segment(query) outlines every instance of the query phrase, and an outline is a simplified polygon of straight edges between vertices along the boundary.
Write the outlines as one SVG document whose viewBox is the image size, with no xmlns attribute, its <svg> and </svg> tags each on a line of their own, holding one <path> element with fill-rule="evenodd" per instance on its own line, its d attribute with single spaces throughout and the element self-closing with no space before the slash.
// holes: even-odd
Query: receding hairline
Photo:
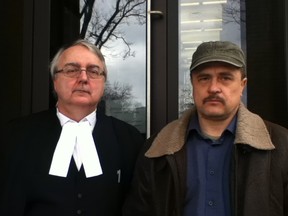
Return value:
<svg viewBox="0 0 288 216">
<path fill-rule="evenodd" d="M 58 50 L 58 51 L 53 58 L 50 64 L 50 73 L 53 80 L 55 76 L 55 72 L 57 71 L 57 67 L 61 58 L 61 57 L 65 51 L 73 47 L 77 46 L 81 46 L 86 48 L 97 56 L 103 64 L 103 67 L 105 79 L 106 79 L 107 75 L 107 69 L 105 59 L 99 48 L 98 48 L 93 44 L 83 39 L 80 39 L 68 45 L 64 46 Z"/>
</svg>

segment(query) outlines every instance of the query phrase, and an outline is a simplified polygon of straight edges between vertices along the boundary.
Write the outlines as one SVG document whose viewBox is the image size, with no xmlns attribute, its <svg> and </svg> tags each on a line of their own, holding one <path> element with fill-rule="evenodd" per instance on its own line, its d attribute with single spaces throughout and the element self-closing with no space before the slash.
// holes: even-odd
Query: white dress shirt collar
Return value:
<svg viewBox="0 0 288 216">
<path fill-rule="evenodd" d="M 84 122 L 82 121 L 87 120 L 91 126 L 92 132 L 94 128 L 96 123 L 96 111 L 98 110 L 96 110 L 94 111 L 79 121 L 80 122 Z M 77 122 L 69 118 L 60 112 L 58 108 L 56 108 L 57 112 L 58 113 L 56 113 L 61 125 L 62 126 L 69 121 L 73 122 Z"/>
<path fill-rule="evenodd" d="M 96 123 L 96 110 L 81 120 L 79 123 L 71 119 L 59 112 L 57 108 L 57 116 L 59 119 L 62 129 L 61 134 L 54 152 L 49 172 L 50 175 L 65 177 L 67 176 L 69 168 L 72 154 L 76 165 L 79 171 L 83 163 L 84 170 L 87 178 L 90 177 L 97 176 L 102 174 L 102 170 L 95 144 L 93 139 L 92 132 L 94 127 Z"/>
</svg>

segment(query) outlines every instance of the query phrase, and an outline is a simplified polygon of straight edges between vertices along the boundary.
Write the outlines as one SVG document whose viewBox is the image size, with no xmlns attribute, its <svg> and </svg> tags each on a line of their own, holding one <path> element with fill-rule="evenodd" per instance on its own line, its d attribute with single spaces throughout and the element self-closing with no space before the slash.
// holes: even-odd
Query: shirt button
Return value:
<svg viewBox="0 0 288 216">
<path fill-rule="evenodd" d="M 77 215 L 81 215 L 82 213 L 82 212 L 79 208 L 77 211 Z"/>
<path fill-rule="evenodd" d="M 82 198 L 82 194 L 80 193 L 78 193 L 77 196 L 80 200 Z"/>
<path fill-rule="evenodd" d="M 209 173 L 210 175 L 214 175 L 216 173 L 212 170 L 210 170 Z"/>
<path fill-rule="evenodd" d="M 209 202 L 208 200 L 208 205 L 212 207 L 213 206 L 215 205 L 215 202 L 211 200 Z"/>
</svg>

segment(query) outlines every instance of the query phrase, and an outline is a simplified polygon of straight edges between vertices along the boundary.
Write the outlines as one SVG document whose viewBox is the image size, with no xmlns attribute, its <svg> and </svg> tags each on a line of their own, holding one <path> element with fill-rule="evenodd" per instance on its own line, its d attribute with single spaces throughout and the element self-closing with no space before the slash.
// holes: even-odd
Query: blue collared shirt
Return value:
<svg viewBox="0 0 288 216">
<path fill-rule="evenodd" d="M 219 139 L 215 140 L 203 136 L 201 132 L 197 115 L 195 118 L 191 119 L 187 133 L 188 133 L 187 140 L 187 189 L 186 200 L 184 210 L 184 216 L 231 216 L 230 190 L 230 171 L 232 148 L 235 136 L 236 126 L 236 115 Z"/>
</svg>

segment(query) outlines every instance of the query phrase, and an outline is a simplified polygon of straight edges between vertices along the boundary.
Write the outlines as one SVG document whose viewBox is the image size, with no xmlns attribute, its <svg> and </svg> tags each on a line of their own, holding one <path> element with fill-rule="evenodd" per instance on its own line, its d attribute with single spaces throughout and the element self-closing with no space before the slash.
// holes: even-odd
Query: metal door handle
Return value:
<svg viewBox="0 0 288 216">
<path fill-rule="evenodd" d="M 148 11 L 148 14 L 155 15 L 162 17 L 163 17 L 163 12 L 161 11 Z"/>
</svg>

